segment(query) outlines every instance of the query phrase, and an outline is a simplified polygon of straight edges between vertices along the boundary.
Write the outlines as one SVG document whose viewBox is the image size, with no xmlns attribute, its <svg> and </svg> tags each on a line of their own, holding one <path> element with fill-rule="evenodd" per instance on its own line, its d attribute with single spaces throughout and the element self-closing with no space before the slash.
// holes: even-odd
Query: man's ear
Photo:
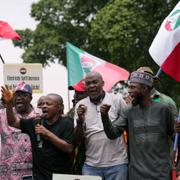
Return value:
<svg viewBox="0 0 180 180">
<path fill-rule="evenodd" d="M 149 86 L 143 85 L 142 86 L 143 92 L 147 91 L 148 87 Z"/>
<path fill-rule="evenodd" d="M 33 98 L 31 94 L 29 98 L 30 98 L 30 101 L 32 101 L 32 97 Z"/>
<path fill-rule="evenodd" d="M 59 104 L 59 108 L 60 114 L 64 114 L 64 104 Z"/>
<path fill-rule="evenodd" d="M 153 78 L 153 85 L 155 88 L 160 80 L 160 78 L 155 76 Z"/>
<path fill-rule="evenodd" d="M 105 83 L 104 82 L 103 80 L 102 83 L 103 87 Z"/>
</svg>

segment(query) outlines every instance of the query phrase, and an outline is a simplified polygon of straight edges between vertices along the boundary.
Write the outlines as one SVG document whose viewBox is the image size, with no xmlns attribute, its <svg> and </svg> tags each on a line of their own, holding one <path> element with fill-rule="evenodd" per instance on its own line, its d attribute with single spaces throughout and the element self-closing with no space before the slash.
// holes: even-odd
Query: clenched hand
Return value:
<svg viewBox="0 0 180 180">
<path fill-rule="evenodd" d="M 106 116 L 107 116 L 109 111 L 111 107 L 111 105 L 104 104 L 100 106 L 100 109 L 101 115 Z"/>
</svg>

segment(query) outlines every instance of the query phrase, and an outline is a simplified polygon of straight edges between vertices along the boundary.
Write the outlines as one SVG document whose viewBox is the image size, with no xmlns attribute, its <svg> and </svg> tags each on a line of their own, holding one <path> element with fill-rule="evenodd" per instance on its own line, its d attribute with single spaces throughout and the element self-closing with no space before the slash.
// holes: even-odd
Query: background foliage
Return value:
<svg viewBox="0 0 180 180">
<path fill-rule="evenodd" d="M 176 4 L 178 0 L 93 0 L 89 1 L 79 0 L 41 0 L 37 3 L 32 5 L 31 15 L 38 23 L 37 28 L 33 31 L 29 29 L 23 30 L 19 30 L 18 32 L 22 37 L 22 41 L 14 41 L 15 46 L 19 46 L 25 50 L 23 57 L 24 62 L 31 63 L 41 63 L 45 66 L 49 62 L 53 62 L 56 58 L 62 64 L 66 65 L 65 46 L 65 42 L 69 41 L 76 46 L 92 54 L 125 68 L 130 71 L 136 70 L 140 66 L 150 66 L 155 73 L 159 68 L 150 57 L 148 50 L 163 20 L 170 12 Z M 162 73 L 162 77 L 158 89 L 162 92 L 171 96 L 176 102 L 179 107 L 180 104 L 180 97 L 176 91 L 180 87 L 179 83 L 170 78 L 166 74 Z"/>
</svg>

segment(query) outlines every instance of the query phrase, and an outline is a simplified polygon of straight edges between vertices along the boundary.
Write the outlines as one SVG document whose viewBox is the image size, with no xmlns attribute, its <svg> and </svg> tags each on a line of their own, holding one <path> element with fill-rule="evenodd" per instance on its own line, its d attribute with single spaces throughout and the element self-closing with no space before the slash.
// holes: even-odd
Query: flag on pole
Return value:
<svg viewBox="0 0 180 180">
<path fill-rule="evenodd" d="M 180 82 L 180 2 L 179 2 L 172 11 L 165 19 L 161 25 L 160 29 L 159 30 L 150 47 L 149 52 L 154 61 L 156 62 L 165 73 L 172 77 L 176 80 Z"/>
<path fill-rule="evenodd" d="M 22 38 L 15 32 L 17 31 L 14 31 L 12 27 L 6 22 L 2 21 L 0 21 L 0 38 L 11 39 L 15 40 L 19 40 Z"/>
<path fill-rule="evenodd" d="M 76 47 L 70 43 L 66 43 L 67 62 L 68 74 L 68 85 L 71 86 L 76 84 L 81 80 L 82 80 L 85 75 L 90 72 L 93 71 L 99 72 L 102 76 L 105 83 L 104 88 L 105 91 L 109 91 L 117 82 L 123 80 L 127 80 L 129 76 L 129 72 L 126 70 L 120 67 L 105 61 L 86 52 Z"/>
</svg>

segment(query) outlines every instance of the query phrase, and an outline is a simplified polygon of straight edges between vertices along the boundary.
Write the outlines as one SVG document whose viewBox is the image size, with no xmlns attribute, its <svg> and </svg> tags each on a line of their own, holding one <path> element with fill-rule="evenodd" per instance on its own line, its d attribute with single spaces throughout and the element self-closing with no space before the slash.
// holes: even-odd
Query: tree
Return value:
<svg viewBox="0 0 180 180">
<path fill-rule="evenodd" d="M 87 1 L 81 0 L 40 0 L 37 4 L 33 4 L 32 7 L 31 16 L 35 18 L 35 20 L 39 22 L 36 29 L 34 31 L 27 29 L 23 31 L 18 31 L 22 38 L 22 41 L 13 42 L 15 45 L 20 47 L 25 50 L 23 57 L 24 62 L 31 63 L 38 62 L 46 65 L 56 59 L 62 64 L 66 65 L 65 50 L 65 42 L 69 41 L 79 47 L 99 57 L 125 68 L 130 71 L 136 70 L 139 66 L 150 66 L 154 71 L 158 71 L 158 67 L 151 58 L 148 51 L 149 47 L 159 28 L 163 20 L 173 8 L 178 0 L 96 0 Z M 160 90 L 169 95 L 176 98 L 176 102 L 180 102 L 180 98 L 175 91 L 179 86 L 179 84 L 163 73 L 160 86 Z M 169 86 L 171 83 L 171 89 Z"/>
<path fill-rule="evenodd" d="M 39 22 L 35 31 L 29 29 L 18 31 L 18 32 L 22 37 L 22 41 L 18 42 L 14 42 L 15 46 L 19 46 L 25 50 L 23 57 L 24 62 L 31 63 L 39 62 L 45 65 L 49 62 L 53 62 L 56 58 L 61 64 L 66 64 L 65 57 L 65 42 L 69 41 L 80 47 L 88 48 L 89 37 L 88 32 L 90 27 L 90 23 L 92 19 L 98 10 L 102 8 L 109 0 L 93 0 L 85 2 L 82 0 L 40 0 L 37 4 L 33 4 L 32 7 L 31 15 L 35 20 Z"/>
<path fill-rule="evenodd" d="M 160 26 L 164 19 L 171 11 L 178 1 L 173 0 L 166 1 L 162 0 L 113 0 L 103 8 L 96 14 L 96 18 L 91 22 L 91 29 L 90 33 L 91 39 L 92 44 L 91 45 L 92 49 L 94 49 L 94 54 L 98 54 L 105 59 L 109 59 L 113 63 L 123 67 L 130 71 L 134 71 L 141 66 L 149 66 L 156 72 L 159 68 L 154 62 L 150 56 L 148 50 Z M 180 85 L 174 80 L 163 73 L 159 86 L 159 90 L 171 96 L 175 99 L 178 104 L 180 104 L 180 97 L 177 96 L 176 89 L 180 87 Z M 171 84 L 171 87 L 168 85 Z"/>
<path fill-rule="evenodd" d="M 168 14 L 175 3 L 175 1 L 167 3 L 164 3 L 164 0 L 159 0 L 155 1 L 151 0 L 116 0 L 112 1 L 97 13 L 95 20 L 92 21 L 91 26 L 91 33 L 90 31 L 92 46 L 96 47 L 96 52 L 99 53 L 99 52 L 106 57 L 116 64 L 118 64 L 130 70 L 134 70 L 138 66 L 143 64 L 150 65 L 152 64 L 152 60 L 149 55 L 148 50 L 152 41 L 160 26 L 163 20 Z"/>
</svg>

